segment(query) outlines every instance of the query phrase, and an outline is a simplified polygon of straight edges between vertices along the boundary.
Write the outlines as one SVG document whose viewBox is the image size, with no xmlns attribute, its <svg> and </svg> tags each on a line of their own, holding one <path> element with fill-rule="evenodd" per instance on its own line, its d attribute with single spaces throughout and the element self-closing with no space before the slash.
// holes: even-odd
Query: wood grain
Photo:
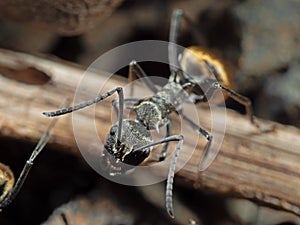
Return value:
<svg viewBox="0 0 300 225">
<path fill-rule="evenodd" d="M 227 109 L 226 124 L 226 133 L 219 154 L 209 168 L 203 172 L 198 172 L 198 166 L 205 142 L 203 138 L 199 138 L 195 152 L 191 149 L 196 139 L 192 129 L 184 133 L 185 143 L 180 154 L 180 159 L 189 159 L 187 164 L 178 172 L 176 185 L 184 185 L 192 188 L 210 190 L 224 195 L 241 197 L 300 215 L 300 130 L 294 127 L 277 124 L 275 131 L 268 133 L 262 133 L 250 124 L 246 117 L 231 111 Z M 26 140 L 36 143 L 51 120 L 43 116 L 41 112 L 57 109 L 63 100 L 67 98 L 73 99 L 76 89 L 82 82 L 82 78 L 87 75 L 82 68 L 63 61 L 53 60 L 1 49 L 0 54 L 0 65 L 1 69 L 0 84 L 0 136 Z M 50 144 L 79 155 L 74 137 L 71 114 L 60 118 L 49 142 Z M 90 90 L 99 88 L 98 83 L 105 83 L 105 87 L 101 90 L 101 94 L 115 87 L 125 85 L 126 81 L 118 76 L 106 81 L 107 74 L 100 71 L 96 73 L 89 72 L 82 92 L 83 98 L 88 99 L 94 97 Z M 111 98 L 97 106 L 97 112 L 95 117 L 97 129 L 101 140 L 105 138 L 111 124 Z M 81 140 L 90 148 L 98 143 L 91 143 L 90 130 L 86 125 L 93 115 L 93 110 L 83 110 L 77 120 L 81 130 L 76 130 L 81 136 Z M 19 81 L 18 77 L 19 71 L 24 71 L 27 67 L 36 71 L 36 76 L 43 76 L 42 81 L 33 84 L 29 82 Z M 207 108 L 197 109 L 201 124 L 208 130 L 211 123 L 210 112 Z M 268 127 L 271 122 L 265 121 L 259 121 Z M 7 76 L 7 71 L 14 73 L 15 77 Z M 5 154 L 5 150 L 1 150 L 0 155 Z M 49 80 L 44 77 L 48 76 Z"/>
</svg>

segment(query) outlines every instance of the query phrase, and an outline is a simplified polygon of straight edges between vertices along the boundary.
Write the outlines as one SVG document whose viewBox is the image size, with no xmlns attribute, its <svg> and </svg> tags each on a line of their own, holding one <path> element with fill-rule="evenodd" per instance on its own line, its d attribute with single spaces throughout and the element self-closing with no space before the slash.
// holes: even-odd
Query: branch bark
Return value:
<svg viewBox="0 0 300 225">
<path fill-rule="evenodd" d="M 249 123 L 246 117 L 228 110 L 226 120 L 226 131 L 220 152 L 210 167 L 203 172 L 198 172 L 198 165 L 205 143 L 204 138 L 199 138 L 196 148 L 191 158 L 191 148 L 195 141 L 192 128 L 189 133 L 184 133 L 185 143 L 179 157 L 189 161 L 179 172 L 177 176 L 179 184 L 195 188 L 212 190 L 212 191 L 230 196 L 236 196 L 256 201 L 262 204 L 285 210 L 300 215 L 300 130 L 294 127 L 276 124 L 276 131 L 269 133 L 261 133 Z M 101 94 L 117 86 L 124 86 L 126 83 L 124 79 L 117 77 L 106 81 L 107 75 L 103 72 L 95 73 L 91 72 L 85 73 L 83 69 L 66 62 L 49 60 L 45 58 L 4 50 L 0 50 L 0 100 L 0 136 L 21 139 L 26 139 L 36 143 L 50 121 L 42 115 L 43 111 L 56 110 L 64 99 L 68 98 L 73 99 L 76 90 L 83 77 L 87 78 L 84 83 L 82 98 L 87 99 L 95 97 L 89 90 L 99 90 L 99 83 L 105 84 Z M 73 132 L 71 114 L 62 117 L 54 129 L 49 144 L 59 147 L 79 155 Z M 96 124 L 100 139 L 104 139 L 111 125 L 111 98 L 97 106 Z M 92 109 L 83 110 L 78 118 L 80 130 L 76 130 L 87 147 L 91 148 L 100 143 L 91 143 L 91 129 L 86 125 L 90 119 Z M 209 110 L 204 108 L 198 111 L 203 119 L 200 124 L 209 130 L 211 122 Z M 28 74 L 34 74 L 35 83 Z M 260 121 L 267 126 L 269 122 Z M 223 132 L 217 128 L 216 132 Z M 28 77 L 24 82 L 24 76 Z M 41 78 L 37 83 L 37 77 Z M 0 154 L 5 154 L 4 150 Z"/>
<path fill-rule="evenodd" d="M 16 0 L 11 1 L 0 1 L 0 17 L 3 19 L 8 19 L 23 22 L 29 22 L 42 25 L 50 30 L 66 35 L 78 35 L 91 28 L 103 21 L 121 4 L 122 0 L 104 1 L 84 1 L 72 0 L 67 3 L 64 1 L 36 1 L 28 0 L 24 1 Z"/>
</svg>

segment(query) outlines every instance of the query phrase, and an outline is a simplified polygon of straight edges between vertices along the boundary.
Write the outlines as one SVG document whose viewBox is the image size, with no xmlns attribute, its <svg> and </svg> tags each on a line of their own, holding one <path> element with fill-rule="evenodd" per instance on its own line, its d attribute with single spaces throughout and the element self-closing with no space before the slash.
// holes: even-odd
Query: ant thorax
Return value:
<svg viewBox="0 0 300 225">
<path fill-rule="evenodd" d="M 180 111 L 184 101 L 188 96 L 186 92 L 185 92 L 180 84 L 173 82 L 168 82 L 162 89 L 162 90 L 158 92 L 152 97 L 143 99 L 137 104 L 132 108 L 136 113 L 137 120 L 141 122 L 148 129 L 155 129 L 158 131 L 159 127 L 164 126 L 169 123 L 169 117 L 172 112 Z"/>
</svg>

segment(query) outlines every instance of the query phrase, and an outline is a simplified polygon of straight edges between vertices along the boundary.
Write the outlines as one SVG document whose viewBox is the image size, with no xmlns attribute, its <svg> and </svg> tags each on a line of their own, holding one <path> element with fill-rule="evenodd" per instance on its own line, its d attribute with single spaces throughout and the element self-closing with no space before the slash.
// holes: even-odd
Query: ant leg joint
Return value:
<svg viewBox="0 0 300 225">
<path fill-rule="evenodd" d="M 220 89 L 221 88 L 221 84 L 220 86 L 219 81 L 218 83 L 217 81 L 213 83 L 213 87 L 217 89 Z"/>
<path fill-rule="evenodd" d="M 26 163 L 27 164 L 31 166 L 33 165 L 33 161 L 31 160 L 27 160 Z"/>
<path fill-rule="evenodd" d="M 181 9 L 175 9 L 174 12 L 174 14 L 178 15 L 182 15 L 183 14 L 183 10 Z"/>
<path fill-rule="evenodd" d="M 115 89 L 119 92 L 123 90 L 122 87 L 118 87 Z"/>
<path fill-rule="evenodd" d="M 245 100 L 245 105 L 248 107 L 252 106 L 252 104 L 251 100 L 247 97 L 245 97 L 246 101 Z"/>
<path fill-rule="evenodd" d="M 132 60 L 129 64 L 130 66 L 135 65 L 137 65 L 137 61 L 136 60 Z"/>
<path fill-rule="evenodd" d="M 205 138 L 209 141 L 211 141 L 213 137 L 211 134 L 207 134 Z"/>
</svg>

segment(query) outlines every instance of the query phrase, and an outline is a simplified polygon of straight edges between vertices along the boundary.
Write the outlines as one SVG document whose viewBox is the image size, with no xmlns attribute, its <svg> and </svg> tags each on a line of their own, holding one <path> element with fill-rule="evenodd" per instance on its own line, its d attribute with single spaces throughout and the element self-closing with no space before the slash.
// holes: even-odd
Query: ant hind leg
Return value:
<svg viewBox="0 0 300 225">
<path fill-rule="evenodd" d="M 273 125 L 270 127 L 262 127 L 260 123 L 259 123 L 254 115 L 251 101 L 249 98 L 242 95 L 232 90 L 221 85 L 217 82 L 215 82 L 215 88 L 219 89 L 223 91 L 228 94 L 231 98 L 244 106 L 245 106 L 246 112 L 246 114 L 250 122 L 262 132 L 264 132 L 264 133 L 273 131 L 275 129 L 275 125 Z"/>
<path fill-rule="evenodd" d="M 259 124 L 254 115 L 251 101 L 249 98 L 242 95 L 238 93 L 233 90 L 223 86 L 217 81 L 213 81 L 212 79 L 209 90 L 213 90 L 212 91 L 216 90 L 220 90 L 228 94 L 229 98 L 230 97 L 237 102 L 241 104 L 245 107 L 247 116 L 248 116 L 249 120 L 251 123 L 252 124 L 262 132 L 270 132 L 274 130 L 275 129 L 275 125 L 271 125 L 273 126 L 266 128 L 267 127 L 263 127 Z M 216 78 L 217 71 L 213 68 L 208 65 L 206 61 L 205 63 L 207 64 L 208 71 L 214 75 Z"/>
<path fill-rule="evenodd" d="M 208 156 L 209 150 L 210 152 L 210 148 L 213 138 L 214 137 L 203 128 L 196 124 L 190 119 L 186 116 L 182 114 L 184 120 L 188 122 L 190 126 L 194 129 L 200 134 L 207 140 L 207 144 L 205 146 L 204 151 L 202 155 L 202 157 L 199 164 L 199 171 L 203 171 L 203 167 L 204 163 Z"/>
</svg>

